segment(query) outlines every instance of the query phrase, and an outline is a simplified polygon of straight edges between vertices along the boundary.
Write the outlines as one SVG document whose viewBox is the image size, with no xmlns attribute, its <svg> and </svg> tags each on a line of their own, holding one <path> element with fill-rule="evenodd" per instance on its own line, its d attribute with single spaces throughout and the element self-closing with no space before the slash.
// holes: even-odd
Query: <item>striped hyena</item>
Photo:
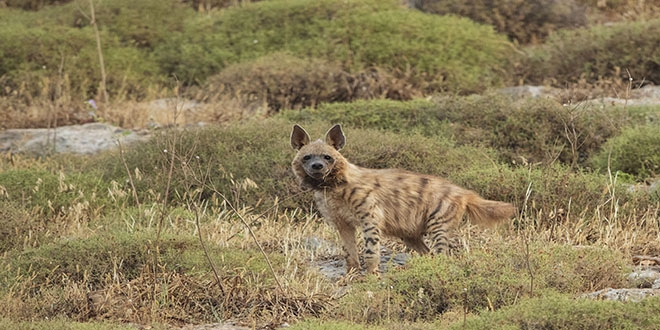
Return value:
<svg viewBox="0 0 660 330">
<path fill-rule="evenodd" d="M 425 235 L 430 239 L 435 252 L 447 253 L 451 247 L 453 232 L 466 212 L 471 220 L 487 223 L 509 218 L 516 210 L 511 204 L 483 199 L 475 193 L 452 184 L 444 179 L 429 175 L 419 174 L 397 169 L 368 169 L 351 164 L 339 153 L 346 141 L 340 125 L 335 125 L 326 133 L 325 140 L 311 141 L 307 132 L 300 125 L 294 125 L 291 137 L 291 146 L 299 151 L 292 162 L 293 171 L 303 187 L 313 190 L 316 204 L 321 214 L 338 229 L 346 253 L 347 272 L 359 269 L 359 261 L 356 243 L 356 228 L 361 228 L 365 243 L 365 261 L 367 273 L 377 273 L 380 255 L 379 243 L 381 235 L 397 236 L 410 248 L 424 255 L 431 251 L 424 241 Z"/>
</svg>

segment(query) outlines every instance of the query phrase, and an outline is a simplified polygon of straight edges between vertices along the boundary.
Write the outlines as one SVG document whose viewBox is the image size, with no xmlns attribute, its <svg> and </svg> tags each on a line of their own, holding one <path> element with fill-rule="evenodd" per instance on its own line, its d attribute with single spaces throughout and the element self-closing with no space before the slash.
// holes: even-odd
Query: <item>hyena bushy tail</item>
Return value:
<svg viewBox="0 0 660 330">
<path fill-rule="evenodd" d="M 516 212 L 516 208 L 512 205 L 508 203 L 483 199 L 483 198 L 474 193 L 467 196 L 466 211 L 470 220 L 473 224 L 484 225 L 488 226 L 509 218 Z"/>
</svg>

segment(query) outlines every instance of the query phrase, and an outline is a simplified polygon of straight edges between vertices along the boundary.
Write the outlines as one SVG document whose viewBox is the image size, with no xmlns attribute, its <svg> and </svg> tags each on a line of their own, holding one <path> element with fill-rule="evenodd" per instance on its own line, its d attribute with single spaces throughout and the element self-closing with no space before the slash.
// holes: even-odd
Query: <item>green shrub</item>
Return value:
<svg viewBox="0 0 660 330">
<path fill-rule="evenodd" d="M 521 298 L 558 292 L 572 295 L 603 288 L 622 286 L 626 281 L 624 271 L 626 260 L 622 254 L 599 248 L 576 249 L 570 246 L 551 245 L 540 243 L 532 243 L 528 260 L 522 241 L 512 241 L 507 244 L 474 247 L 470 252 L 453 257 L 441 256 L 412 258 L 404 267 L 393 269 L 381 280 L 373 280 L 357 285 L 347 296 L 343 297 L 335 313 L 345 319 L 362 322 L 376 322 L 385 320 L 390 315 L 405 321 L 432 320 L 447 311 L 465 309 L 469 312 L 478 312 L 488 309 L 496 310 L 516 304 Z"/>
<path fill-rule="evenodd" d="M 98 178 L 92 170 L 87 173 L 72 173 L 66 176 L 63 172 L 53 173 L 44 169 L 8 169 L 0 172 L 0 185 L 7 193 L 7 200 L 22 205 L 26 210 L 30 210 L 43 215 L 52 217 L 86 210 L 86 212 L 95 212 L 107 202 L 106 196 L 109 185 Z M 75 208 L 78 203 L 83 209 Z"/>
<path fill-rule="evenodd" d="M 564 295 L 550 294 L 546 296 L 521 300 L 519 304 L 490 313 L 482 313 L 477 316 L 470 317 L 464 322 L 456 322 L 448 329 L 568 329 L 652 329 L 660 322 L 660 318 L 654 311 L 660 308 L 660 298 L 650 298 L 638 303 L 625 303 L 613 301 L 598 301 L 575 298 Z"/>
<path fill-rule="evenodd" d="M 108 323 L 107 321 L 87 322 L 75 322 L 69 319 L 63 318 L 58 318 L 54 320 L 26 321 L 18 321 L 7 318 L 0 318 L 0 328 L 6 329 L 23 330 L 132 330 L 135 328 L 133 325 L 115 324 Z"/>
<path fill-rule="evenodd" d="M 34 11 L 39 10 L 47 6 L 52 5 L 57 5 L 73 1 L 71 0 L 3 0 L 2 4 L 10 8 L 19 8 L 25 10 L 30 10 Z"/>
<path fill-rule="evenodd" d="M 107 31 L 118 38 L 123 46 L 152 49 L 169 37 L 173 33 L 183 30 L 184 21 L 195 14 L 189 7 L 176 0 L 142 0 L 138 1 L 128 0 L 114 0 L 99 3 L 95 5 L 95 15 L 99 28 Z M 74 20 L 75 26 L 82 27 L 90 25 L 88 4 L 79 11 L 76 6 L 69 6 L 70 11 L 75 13 Z"/>
<path fill-rule="evenodd" d="M 435 102 L 424 99 L 416 99 L 404 102 L 400 102 L 388 100 L 359 100 L 349 103 L 334 103 L 322 104 L 317 108 L 307 108 L 296 111 L 284 111 L 281 116 L 293 122 L 304 124 L 320 120 L 332 123 L 338 123 L 350 128 L 370 128 L 402 134 L 420 133 L 426 136 L 451 136 L 450 127 L 437 119 L 436 115 L 438 108 Z"/>
<path fill-rule="evenodd" d="M 362 330 L 371 330 L 390 329 L 391 327 L 386 328 L 377 326 L 369 325 L 358 324 L 345 321 L 337 320 L 327 320 L 323 321 L 316 319 L 308 319 L 303 321 L 292 324 L 288 329 L 295 330 Z"/>
<path fill-rule="evenodd" d="M 202 90 L 205 99 L 210 101 L 232 98 L 240 100 L 247 107 L 268 107 L 264 111 L 277 112 L 282 109 L 297 109 L 316 106 L 322 103 L 343 101 L 344 102 L 360 99 L 389 98 L 394 99 L 410 99 L 414 95 L 422 94 L 413 89 L 404 82 L 381 70 L 374 69 L 354 74 L 347 73 L 338 65 L 319 59 L 302 59 L 286 54 L 277 53 L 261 57 L 255 60 L 230 65 L 218 74 L 208 78 Z"/>
<path fill-rule="evenodd" d="M 352 73 L 376 66 L 390 72 L 404 76 L 417 87 L 427 90 L 477 91 L 501 82 L 501 72 L 512 49 L 506 39 L 495 34 L 490 27 L 478 25 L 466 19 L 433 16 L 407 10 L 395 1 L 341 1 L 333 0 L 311 1 L 307 0 L 279 1 L 260 2 L 230 9 L 210 17 L 200 17 L 193 23 L 187 23 L 183 33 L 175 34 L 171 40 L 156 50 L 161 65 L 168 74 L 174 74 L 187 83 L 202 81 L 217 69 L 232 63 L 254 59 L 273 52 L 286 51 L 301 57 L 314 57 L 337 61 Z"/>
<path fill-rule="evenodd" d="M 451 14 L 468 17 L 477 22 L 492 25 L 499 32 L 506 34 L 511 38 L 523 43 L 535 42 L 543 39 L 550 34 L 560 29 L 573 28 L 586 25 L 587 21 L 585 7 L 575 0 L 562 0 L 558 1 L 548 0 L 521 1 L 517 0 L 501 1 L 470 0 L 470 1 L 443 0 L 420 1 L 419 9 L 425 12 L 442 15 Z"/>
<path fill-rule="evenodd" d="M 141 178 L 134 181 L 141 200 L 161 199 L 165 196 L 172 156 L 175 156 L 169 196 L 170 200 L 182 202 L 198 196 L 188 194 L 200 188 L 203 198 L 209 198 L 217 192 L 222 194 L 239 208 L 245 205 L 252 206 L 265 203 L 269 206 L 273 200 L 287 195 L 295 185 L 289 169 L 293 153 L 289 144 L 290 124 L 275 120 L 264 120 L 235 124 L 230 127 L 211 127 L 189 131 L 164 131 L 154 135 L 148 142 L 133 146 L 125 151 L 125 159 L 131 171 L 139 170 Z M 105 180 L 120 182 L 123 189 L 128 189 L 127 172 L 115 153 L 103 155 L 91 162 L 89 166 L 103 169 Z M 246 179 L 256 182 L 257 187 L 252 186 Z"/>
<path fill-rule="evenodd" d="M 555 101 L 546 99 L 525 99 L 515 102 L 505 96 L 490 95 L 461 98 L 445 97 L 438 99 L 438 119 L 455 123 L 454 135 L 458 143 L 483 144 L 493 147 L 502 153 L 508 161 L 537 163 L 535 162 L 551 163 L 557 160 L 572 166 L 584 164 L 590 154 L 596 151 L 606 139 L 617 133 L 619 128 L 613 118 L 619 117 L 623 122 L 624 114 L 621 109 L 614 109 L 606 114 L 595 106 L 564 106 Z"/>
<path fill-rule="evenodd" d="M 192 275 L 202 272 L 207 275 L 208 262 L 196 236 L 163 234 L 156 245 L 156 231 L 133 232 L 135 233 L 115 232 L 90 237 L 64 240 L 44 245 L 38 248 L 29 248 L 22 251 L 11 251 L 11 258 L 0 261 L 3 265 L 14 271 L 0 271 L 0 282 L 5 289 L 10 287 L 14 280 L 20 280 L 21 276 L 31 276 L 32 288 L 37 289 L 43 286 L 56 286 L 71 283 L 85 284 L 90 290 L 95 290 L 105 285 L 110 274 L 129 282 L 149 272 L 156 261 L 163 271 Z M 223 274 L 232 274 L 238 270 L 256 273 L 264 273 L 268 267 L 263 257 L 253 258 L 260 253 L 252 250 L 231 250 L 215 247 L 208 247 L 213 262 Z M 269 258 L 275 263 L 282 262 L 280 256 L 274 255 Z"/>
<path fill-rule="evenodd" d="M 313 119 L 321 119 L 354 127 L 373 128 L 403 133 L 421 133 L 426 136 L 450 137 L 459 145 L 487 146 L 495 149 L 501 153 L 504 160 L 517 163 L 551 163 L 557 160 L 574 166 L 584 164 L 588 157 L 599 148 L 605 140 L 618 132 L 617 116 L 624 123 L 625 115 L 623 109 L 609 109 L 606 114 L 595 106 L 564 106 L 552 100 L 536 99 L 527 99 L 515 101 L 506 96 L 495 94 L 480 95 L 464 97 L 449 96 L 437 98 L 432 101 L 419 99 L 406 102 L 382 101 L 362 101 L 351 103 L 339 103 L 322 105 L 317 109 L 303 109 L 299 111 L 284 112 L 283 117 L 293 121 L 305 121 Z"/>
<path fill-rule="evenodd" d="M 660 126 L 654 124 L 644 125 L 645 126 L 630 127 L 623 130 L 620 135 L 614 137 L 607 141 L 600 152 L 594 155 L 592 162 L 594 166 L 604 172 L 609 168 L 613 173 L 619 171 L 636 176 L 639 179 L 651 178 L 660 174 Z"/>
<path fill-rule="evenodd" d="M 0 202 L 0 216 L 3 220 L 0 224 L 0 254 L 15 249 L 20 250 L 25 246 L 30 246 L 40 239 L 34 236 L 41 236 L 37 229 L 43 225 L 37 218 L 24 209 L 10 202 Z"/>
<path fill-rule="evenodd" d="M 0 74 L 5 76 L 5 86 L 0 93 L 7 95 L 23 95 L 29 100 L 40 97 L 51 99 L 67 96 L 77 99 L 93 98 L 97 94 L 101 77 L 95 37 L 91 28 L 80 29 L 53 24 L 40 25 L 21 20 L 0 25 L 0 33 L 3 37 L 3 41 L 0 45 Z M 110 35 L 102 33 L 107 81 L 107 89 L 112 96 L 121 95 L 128 95 L 138 98 L 145 95 L 151 83 L 159 81 L 156 64 L 148 60 L 146 54 L 135 48 L 122 46 Z"/>
<path fill-rule="evenodd" d="M 546 81 L 562 87 L 568 82 L 575 82 L 582 79 L 588 82 L 594 82 L 600 79 L 609 78 L 617 80 L 629 78 L 626 69 L 630 72 L 631 77 L 638 81 L 660 83 L 660 71 L 657 64 L 660 60 L 660 51 L 656 46 L 660 41 L 660 19 L 646 21 L 624 22 L 607 26 L 600 25 L 569 31 L 560 31 L 550 37 L 544 44 L 527 50 L 527 56 L 522 59 L 520 78 L 527 83 L 542 83 Z"/>
</svg>

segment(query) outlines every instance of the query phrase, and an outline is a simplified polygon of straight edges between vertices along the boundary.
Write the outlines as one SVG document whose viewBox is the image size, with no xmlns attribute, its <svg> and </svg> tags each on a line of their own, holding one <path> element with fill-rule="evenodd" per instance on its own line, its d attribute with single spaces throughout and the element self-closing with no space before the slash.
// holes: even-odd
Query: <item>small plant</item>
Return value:
<svg viewBox="0 0 660 330">
<path fill-rule="evenodd" d="M 631 127 L 623 130 L 621 134 L 608 140 L 602 147 L 601 151 L 593 156 L 592 162 L 594 166 L 602 171 L 609 169 L 614 172 L 619 171 L 635 176 L 638 180 L 643 180 L 647 178 L 652 178 L 660 174 L 660 134 L 658 134 L 660 126 L 653 124 L 635 127 Z"/>
</svg>

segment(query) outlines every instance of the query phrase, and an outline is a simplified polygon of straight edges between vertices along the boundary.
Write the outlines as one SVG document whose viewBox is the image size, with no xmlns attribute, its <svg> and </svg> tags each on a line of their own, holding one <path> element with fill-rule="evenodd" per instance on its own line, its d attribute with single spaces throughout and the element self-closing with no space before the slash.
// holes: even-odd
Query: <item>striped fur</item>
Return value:
<svg viewBox="0 0 660 330">
<path fill-rule="evenodd" d="M 316 204 L 321 214 L 338 229 L 346 255 L 348 273 L 360 269 L 355 230 L 362 229 L 365 246 L 364 259 L 367 273 L 377 273 L 380 256 L 380 240 L 383 235 L 398 237 L 410 248 L 422 254 L 432 252 L 423 239 L 426 235 L 436 253 L 446 253 L 451 249 L 454 232 L 466 212 L 470 220 L 479 223 L 493 223 L 511 217 L 516 210 L 511 204 L 483 199 L 475 193 L 452 184 L 443 178 L 396 169 L 370 169 L 357 166 L 347 161 L 339 152 L 346 140 L 340 126 L 336 125 L 327 132 L 324 140 L 311 141 L 309 135 L 302 127 L 294 125 L 290 143 L 298 152 L 292 162 L 292 168 L 302 187 L 313 190 Z"/>
</svg>

